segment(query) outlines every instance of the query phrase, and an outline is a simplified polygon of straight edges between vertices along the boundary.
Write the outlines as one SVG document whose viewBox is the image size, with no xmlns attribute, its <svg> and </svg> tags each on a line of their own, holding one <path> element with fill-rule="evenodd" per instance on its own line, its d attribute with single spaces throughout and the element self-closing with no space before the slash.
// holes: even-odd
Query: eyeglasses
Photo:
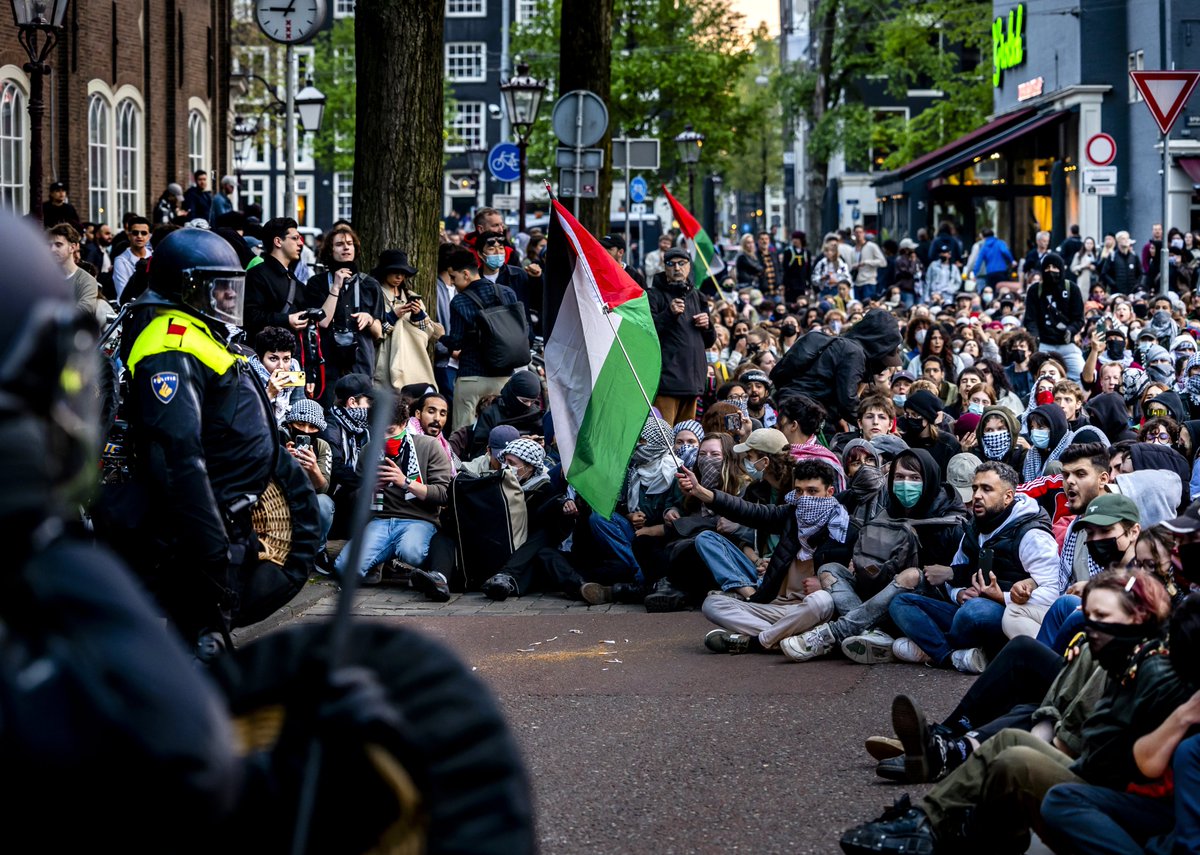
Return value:
<svg viewBox="0 0 1200 855">
<path fill-rule="evenodd" d="M 1147 435 L 1147 439 L 1151 441 L 1156 441 L 1165 443 L 1170 441 L 1170 436 L 1167 432 L 1163 431 L 1150 434 Z"/>
<path fill-rule="evenodd" d="M 683 267 L 690 262 L 683 260 L 674 260 L 665 262 L 664 266 L 668 268 L 676 268 Z"/>
<path fill-rule="evenodd" d="M 137 230 L 135 231 L 130 231 L 129 234 L 131 236 L 147 236 L 151 233 L 147 230 Z"/>
</svg>

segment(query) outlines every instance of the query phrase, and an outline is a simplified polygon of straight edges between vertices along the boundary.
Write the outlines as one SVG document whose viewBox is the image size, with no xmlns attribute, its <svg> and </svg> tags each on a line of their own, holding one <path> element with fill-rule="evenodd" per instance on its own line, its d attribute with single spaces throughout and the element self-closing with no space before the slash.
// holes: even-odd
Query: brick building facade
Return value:
<svg viewBox="0 0 1200 855">
<path fill-rule="evenodd" d="M 59 42 L 49 58 L 52 70 L 45 82 L 45 116 L 43 122 L 44 180 L 66 182 L 69 198 L 84 219 L 118 224 L 124 210 L 149 213 L 168 183 L 175 181 L 187 188 L 194 170 L 203 168 L 218 177 L 230 169 L 229 96 L 231 0 L 72 0 Z M 27 181 L 29 158 L 28 75 L 21 69 L 28 59 L 18 42 L 16 30 L 5 14 L 0 29 L 0 207 L 26 212 L 30 202 Z"/>
</svg>

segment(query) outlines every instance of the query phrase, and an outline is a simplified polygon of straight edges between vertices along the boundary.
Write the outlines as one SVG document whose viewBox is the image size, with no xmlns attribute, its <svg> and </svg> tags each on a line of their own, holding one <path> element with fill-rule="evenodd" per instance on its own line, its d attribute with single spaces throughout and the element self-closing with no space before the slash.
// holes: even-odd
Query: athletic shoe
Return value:
<svg viewBox="0 0 1200 855">
<path fill-rule="evenodd" d="M 928 816 L 920 809 L 912 807 L 909 797 L 905 795 L 896 801 L 892 808 L 886 810 L 878 820 L 861 825 L 846 832 L 840 840 L 841 849 L 848 855 L 874 855 L 878 853 L 893 853 L 900 855 L 933 855 L 936 847 L 936 838 Z"/>
<path fill-rule="evenodd" d="M 883 760 L 898 757 L 904 754 L 903 744 L 896 738 L 880 736 L 871 736 L 866 740 L 865 745 L 867 751 L 875 760 Z"/>
<path fill-rule="evenodd" d="M 879 777 L 892 782 L 905 783 L 910 782 L 905 763 L 905 759 L 902 755 L 896 757 L 881 759 L 876 766 L 875 774 Z"/>
<path fill-rule="evenodd" d="M 315 572 L 322 576 L 329 576 L 333 574 L 334 570 L 334 562 L 323 548 L 317 555 L 314 564 L 314 568 Z"/>
<path fill-rule="evenodd" d="M 510 574 L 496 574 L 484 582 L 481 587 L 482 592 L 485 596 L 494 601 L 504 601 L 510 596 L 516 596 L 518 592 L 515 580 Z"/>
<path fill-rule="evenodd" d="M 905 768 L 909 779 L 915 782 L 931 781 L 935 772 L 929 750 L 929 728 L 926 718 L 913 699 L 906 695 L 901 694 L 894 698 L 891 712 L 893 728 L 903 747 L 905 758 Z"/>
<path fill-rule="evenodd" d="M 785 656 L 794 661 L 806 661 L 825 655 L 837 647 L 837 642 L 828 624 L 823 624 L 798 636 L 785 638 L 780 643 L 780 647 Z"/>
<path fill-rule="evenodd" d="M 930 662 L 930 657 L 914 642 L 908 638 L 897 638 L 892 646 L 892 653 L 897 661 L 915 664 L 925 664 Z"/>
<path fill-rule="evenodd" d="M 732 633 L 723 629 L 713 629 L 706 634 L 704 641 L 706 648 L 715 653 L 727 653 L 732 655 L 741 654 L 749 652 L 751 636 L 740 633 Z"/>
<path fill-rule="evenodd" d="M 583 584 L 580 588 L 580 595 L 589 605 L 600 605 L 612 602 L 612 587 L 593 582 L 589 582 Z"/>
<path fill-rule="evenodd" d="M 845 656 L 855 662 L 869 665 L 891 663 L 897 658 L 893 655 L 893 646 L 895 639 L 878 629 L 872 629 L 865 633 L 849 637 L 842 642 L 841 649 Z"/>
<path fill-rule="evenodd" d="M 975 674 L 981 674 L 988 664 L 986 656 L 981 648 L 969 648 L 971 649 L 954 650 L 951 654 L 951 660 L 954 667 L 962 673 Z"/>
<path fill-rule="evenodd" d="M 382 565 L 376 565 L 368 570 L 367 573 L 360 578 L 360 586 L 365 587 L 379 586 L 382 582 Z"/>
<path fill-rule="evenodd" d="M 656 613 L 674 612 L 686 609 L 686 594 L 673 587 L 667 579 L 663 578 L 657 582 L 653 592 L 644 597 L 644 604 L 647 612 Z"/>
<path fill-rule="evenodd" d="M 430 600 L 436 602 L 446 602 L 451 598 L 447 578 L 441 572 L 415 569 L 412 574 L 410 581 L 412 588 L 422 593 Z"/>
<path fill-rule="evenodd" d="M 611 589 L 611 601 L 623 604 L 642 604 L 648 592 L 643 584 L 635 582 L 631 583 L 619 582 L 613 585 Z"/>
</svg>

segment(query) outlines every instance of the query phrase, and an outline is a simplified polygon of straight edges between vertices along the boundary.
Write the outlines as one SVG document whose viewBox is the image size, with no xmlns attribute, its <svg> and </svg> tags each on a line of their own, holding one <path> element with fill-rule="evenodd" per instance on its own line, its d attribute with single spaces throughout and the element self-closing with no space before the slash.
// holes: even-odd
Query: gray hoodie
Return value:
<svg viewBox="0 0 1200 855">
<path fill-rule="evenodd" d="M 1173 519 L 1178 515 L 1177 510 L 1182 499 L 1182 481 L 1177 473 L 1166 470 L 1146 470 L 1120 474 L 1109 486 L 1110 492 L 1120 493 L 1132 499 L 1138 508 L 1141 519 L 1140 524 L 1143 530 L 1164 521 Z"/>
</svg>

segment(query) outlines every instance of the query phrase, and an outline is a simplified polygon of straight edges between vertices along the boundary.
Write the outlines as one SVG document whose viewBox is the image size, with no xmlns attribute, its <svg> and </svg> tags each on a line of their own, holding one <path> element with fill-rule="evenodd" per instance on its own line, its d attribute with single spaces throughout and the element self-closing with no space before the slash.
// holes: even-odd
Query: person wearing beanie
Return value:
<svg viewBox="0 0 1200 855">
<path fill-rule="evenodd" d="M 747 389 L 748 397 L 748 410 L 750 417 L 757 420 L 765 427 L 775 427 L 777 422 L 777 412 L 768 401 L 773 391 L 773 386 L 766 372 L 760 369 L 753 369 L 740 375 L 739 380 Z"/>
<path fill-rule="evenodd" d="M 1084 327 L 1083 299 L 1079 291 L 1065 275 L 1065 265 L 1058 253 L 1048 252 L 1041 260 L 1040 276 L 1033 279 L 1026 296 L 1025 328 L 1039 340 L 1039 350 L 1057 356 L 1065 365 L 1069 378 L 1078 384 L 1084 364 L 1082 352 L 1074 342 L 1075 337 Z"/>
<path fill-rule="evenodd" d="M 296 461 L 309 480 L 317 497 L 321 543 L 316 565 L 318 572 L 328 574 L 332 569 L 324 550 L 335 512 L 334 502 L 329 492 L 333 461 L 332 451 L 328 443 L 317 435 L 328 427 L 324 414 L 319 405 L 311 399 L 301 398 L 293 403 L 284 416 L 283 421 L 289 437 L 285 447 Z"/>
<path fill-rule="evenodd" d="M 936 428 L 936 421 L 943 408 L 941 400 L 929 391 L 919 390 L 907 396 L 902 414 L 897 419 L 898 432 L 910 448 L 922 448 L 929 452 L 938 465 L 942 478 L 946 476 L 949 460 L 962 450 L 959 442 L 952 434 Z"/>
</svg>

